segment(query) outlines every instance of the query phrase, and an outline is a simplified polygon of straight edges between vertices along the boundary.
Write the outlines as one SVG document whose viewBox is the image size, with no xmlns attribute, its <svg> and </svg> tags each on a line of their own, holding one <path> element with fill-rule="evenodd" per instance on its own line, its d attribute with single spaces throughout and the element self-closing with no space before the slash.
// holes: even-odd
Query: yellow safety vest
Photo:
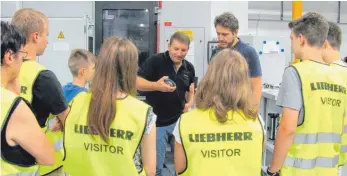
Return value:
<svg viewBox="0 0 347 176">
<path fill-rule="evenodd" d="M 347 112 L 345 112 L 345 116 L 344 123 L 343 133 L 341 137 L 341 144 L 342 144 L 341 148 L 341 152 L 339 160 L 339 165 L 345 165 L 347 162 Z M 345 65 L 341 65 L 337 63 L 335 63 L 331 64 L 331 66 L 338 71 L 336 76 L 340 76 L 341 77 L 345 80 L 345 84 L 347 85 L 347 68 Z M 347 111 L 347 106 L 346 109 Z"/>
<path fill-rule="evenodd" d="M 258 118 L 254 119 L 247 118 L 242 112 L 230 111 L 228 113 L 229 120 L 223 124 L 222 124 L 217 120 L 213 110 L 211 109 L 204 111 L 196 109 L 182 115 L 180 119 L 179 128 L 183 147 L 185 152 L 187 165 L 183 172 L 178 175 L 187 176 L 255 176 L 260 174 L 261 170 L 262 157 L 264 138 L 263 128 Z"/>
<path fill-rule="evenodd" d="M 145 129 L 147 118 L 147 114 L 150 106 L 128 95 L 126 98 L 117 100 L 116 105 L 116 115 L 109 132 L 109 141 L 107 144 L 100 136 L 90 134 L 87 126 L 89 106 L 92 94 L 90 93 L 85 94 L 79 94 L 75 97 L 69 114 L 65 122 L 64 135 L 64 145 L 67 155 L 64 161 L 64 171 L 71 176 L 93 176 L 98 175 L 102 176 L 106 175 L 129 176 L 140 175 L 137 170 L 134 163 L 133 158 L 137 148 L 139 147 Z"/>
<path fill-rule="evenodd" d="M 37 175 L 38 165 L 34 164 L 33 166 L 24 167 L 22 166 L 18 166 L 8 162 L 3 158 L 1 156 L 1 175 L 4 176 L 15 176 L 13 175 L 20 176 L 34 176 L 36 173 Z M 0 121 L 1 127 L 1 132 L 3 129 L 3 127 L 5 123 L 9 117 L 10 110 L 12 109 L 15 102 L 19 97 L 11 91 L 7 90 L 1 86 L 1 117 Z"/>
<path fill-rule="evenodd" d="M 341 138 L 343 121 L 343 115 L 346 102 L 346 87 L 341 78 L 334 75 L 334 69 L 328 65 L 309 60 L 304 60 L 291 66 L 297 71 L 301 81 L 304 112 L 304 122 L 298 126 L 291 146 L 281 170 L 281 176 L 332 176 L 337 174 L 340 150 L 341 146 L 340 142 Z"/>
<path fill-rule="evenodd" d="M 22 97 L 31 103 L 32 103 L 33 97 L 33 90 L 34 84 L 38 76 L 41 71 L 47 70 L 45 67 L 35 61 L 31 60 L 30 60 L 23 62 L 20 72 L 19 77 L 19 78 L 21 85 L 21 97 Z M 54 171 L 58 169 L 62 166 L 62 162 L 65 154 L 63 146 L 61 141 L 63 137 L 63 133 L 61 131 L 57 132 L 54 132 L 49 129 L 48 128 L 48 120 L 49 120 L 55 117 L 51 113 L 49 117 L 47 120 L 46 125 L 42 129 L 46 134 L 46 135 L 49 140 L 53 145 L 55 150 L 55 164 L 50 166 L 45 165 L 40 165 L 39 169 L 40 175 L 44 175 Z"/>
</svg>

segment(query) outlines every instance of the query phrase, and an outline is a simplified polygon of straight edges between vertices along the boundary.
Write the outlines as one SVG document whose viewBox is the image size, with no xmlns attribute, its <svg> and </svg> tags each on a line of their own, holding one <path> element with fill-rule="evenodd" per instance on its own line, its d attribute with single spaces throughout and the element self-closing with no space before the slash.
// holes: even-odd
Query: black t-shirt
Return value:
<svg viewBox="0 0 347 176">
<path fill-rule="evenodd" d="M 153 107 L 153 111 L 157 116 L 157 126 L 167 126 L 175 123 L 183 112 L 185 103 L 186 103 L 185 97 L 185 93 L 189 91 L 190 84 L 194 82 L 195 73 L 194 66 L 189 62 L 185 60 L 182 61 L 182 65 L 176 72 L 176 68 L 174 64 L 169 55 L 168 50 L 164 53 L 156 54 L 150 57 L 143 63 L 139 69 L 138 74 L 141 77 L 149 81 L 155 82 L 162 78 L 163 76 L 167 76 L 176 83 L 176 90 L 173 92 L 168 92 L 152 91 L 143 93 L 146 97 L 146 102 Z"/>
<path fill-rule="evenodd" d="M 33 94 L 32 107 L 39 124 L 43 128 L 47 119 L 50 113 L 54 115 L 60 114 L 62 112 L 67 109 L 67 104 L 64 97 L 61 85 L 56 76 L 51 70 L 45 70 L 40 72 L 34 84 L 33 89 Z"/>
</svg>

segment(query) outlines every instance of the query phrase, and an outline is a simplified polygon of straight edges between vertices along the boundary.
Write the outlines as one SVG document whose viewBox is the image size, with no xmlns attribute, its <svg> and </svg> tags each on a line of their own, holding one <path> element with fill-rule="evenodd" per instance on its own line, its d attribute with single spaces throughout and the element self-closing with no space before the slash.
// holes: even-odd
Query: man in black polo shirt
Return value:
<svg viewBox="0 0 347 176">
<path fill-rule="evenodd" d="M 226 12 L 216 17 L 214 23 L 216 30 L 219 43 L 218 44 L 218 48 L 212 51 L 212 57 L 217 53 L 223 49 L 228 47 L 233 48 L 241 53 L 247 61 L 249 68 L 249 72 L 253 93 L 254 106 L 258 106 L 259 105 L 261 97 L 262 86 L 261 85 L 262 79 L 261 81 L 262 74 L 260 62 L 258 55 L 254 48 L 243 42 L 238 38 L 238 33 L 239 25 L 238 20 L 232 13 Z"/>
<path fill-rule="evenodd" d="M 189 108 L 193 106 L 194 92 L 194 83 L 195 71 L 193 66 L 191 63 L 184 59 L 189 49 L 190 40 L 188 36 L 182 33 L 177 32 L 172 35 L 166 52 L 153 55 L 146 60 L 138 71 L 137 86 L 138 90 L 145 91 L 146 98 L 146 102 L 152 106 L 154 112 L 157 116 L 156 126 L 157 124 L 157 137 L 156 141 L 157 153 L 157 171 L 156 175 L 161 175 L 165 157 L 166 147 L 169 136 L 171 136 L 177 120 L 184 111 L 188 111 Z M 168 78 L 175 82 L 176 87 L 171 87 L 163 81 Z"/>
</svg>

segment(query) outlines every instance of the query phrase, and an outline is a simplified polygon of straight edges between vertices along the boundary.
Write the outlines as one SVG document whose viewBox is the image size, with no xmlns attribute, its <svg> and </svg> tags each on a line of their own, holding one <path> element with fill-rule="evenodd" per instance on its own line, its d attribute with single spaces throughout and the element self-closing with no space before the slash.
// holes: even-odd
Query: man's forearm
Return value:
<svg viewBox="0 0 347 176">
<path fill-rule="evenodd" d="M 186 97 L 187 103 L 190 107 L 193 106 L 194 102 L 194 98 L 195 92 L 194 87 L 195 89 L 194 84 L 195 83 L 191 83 L 189 87 L 189 91 L 186 92 Z"/>
<path fill-rule="evenodd" d="M 137 77 L 136 84 L 137 90 L 144 91 L 156 91 L 156 89 L 155 82 L 151 82 L 143 78 L 139 77 Z"/>
<path fill-rule="evenodd" d="M 277 136 L 275 140 L 274 152 L 273 159 L 272 159 L 270 171 L 276 172 L 279 171 L 282 166 L 284 162 L 291 145 L 292 145 L 293 140 L 295 133 L 291 133 L 282 128 L 279 128 L 278 131 Z"/>
<path fill-rule="evenodd" d="M 187 92 L 187 97 L 186 95 L 187 99 L 187 104 L 192 105 L 194 104 L 194 92 Z"/>
<path fill-rule="evenodd" d="M 253 105 L 257 107 L 259 107 L 260 102 L 262 93 L 261 86 L 253 88 L 253 100 L 254 104 Z"/>
<path fill-rule="evenodd" d="M 66 110 L 65 110 L 59 114 L 57 116 L 58 119 L 61 123 L 63 126 L 65 123 L 65 121 L 67 117 L 68 116 L 70 111 L 70 107 L 68 106 Z"/>
<path fill-rule="evenodd" d="M 262 79 L 261 77 L 254 77 L 256 78 L 251 78 L 251 83 L 253 95 L 253 105 L 257 106 L 258 107 L 260 103 L 262 92 L 262 87 L 261 83 Z"/>
</svg>

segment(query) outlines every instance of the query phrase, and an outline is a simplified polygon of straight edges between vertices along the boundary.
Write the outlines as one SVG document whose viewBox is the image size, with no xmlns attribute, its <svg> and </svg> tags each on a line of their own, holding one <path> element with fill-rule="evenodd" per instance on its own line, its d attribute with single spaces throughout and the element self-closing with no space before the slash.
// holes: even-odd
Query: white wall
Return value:
<svg viewBox="0 0 347 176">
<path fill-rule="evenodd" d="M 281 2 L 252 1 L 249 1 L 249 12 L 248 31 L 253 34 L 260 36 L 287 36 L 289 41 L 290 41 L 289 37 L 290 31 L 288 27 L 288 20 L 291 20 L 291 16 L 292 2 L 284 1 L 284 16 L 283 20 L 287 21 L 280 21 L 280 16 Z M 338 2 L 336 1 L 321 1 L 317 2 L 309 1 L 303 1 L 303 14 L 306 12 L 313 11 L 318 12 L 325 16 L 329 21 L 337 22 Z M 339 25 L 342 31 L 342 40 L 341 53 L 342 57 L 347 56 L 347 50 L 343 49 L 347 47 L 347 2 L 341 2 L 341 22 Z M 277 20 L 275 21 L 265 21 L 267 20 Z M 290 57 L 290 55 L 287 56 Z"/>
<path fill-rule="evenodd" d="M 235 15 L 239 22 L 239 32 L 240 34 L 249 32 L 248 31 L 248 13 L 247 15 L 248 9 L 248 2 L 246 1 L 214 1 L 210 2 L 210 8 L 211 13 L 210 16 L 211 20 L 210 22 L 211 34 L 210 39 L 216 38 L 217 36 L 215 31 L 214 22 L 215 17 L 223 13 L 224 12 L 231 12 Z"/>
<path fill-rule="evenodd" d="M 173 23 L 182 26 L 186 26 L 191 25 L 197 27 L 205 27 L 205 40 L 210 40 L 216 36 L 213 23 L 215 16 L 224 12 L 227 11 L 234 13 L 239 20 L 240 26 L 240 33 L 248 33 L 257 34 L 261 36 L 271 35 L 288 36 L 289 30 L 287 27 L 287 22 L 281 22 L 261 21 L 264 20 L 279 20 L 280 16 L 281 2 L 271 1 L 215 1 L 209 2 L 175 1 L 165 1 L 162 3 L 168 7 L 162 12 L 164 16 L 176 16 L 170 19 L 160 19 L 163 20 L 172 20 Z M 95 15 L 93 9 L 94 5 L 94 1 L 72 1 L 66 2 L 48 1 L 44 2 L 34 1 L 1 1 L 1 18 L 10 18 L 16 10 L 22 7 L 31 7 L 39 10 L 46 14 L 49 17 L 59 17 L 63 18 L 80 17 L 87 15 L 93 19 Z M 314 11 L 324 14 L 323 15 L 329 20 L 337 22 L 337 1 L 303 1 L 303 12 Z M 341 23 L 346 23 L 346 24 L 339 24 L 343 32 L 343 42 L 341 52 L 343 56 L 347 56 L 347 50 L 343 49 L 347 47 L 347 35 L 346 37 L 347 31 L 347 2 L 341 2 Z M 284 20 L 291 20 L 292 1 L 284 1 Z M 51 8 L 47 5 L 51 5 L 55 8 Z M 258 21 L 254 21 L 257 19 L 261 19 Z M 162 25 L 160 29 L 164 29 Z"/>
<path fill-rule="evenodd" d="M 22 3 L 21 1 L 1 1 L 1 18 L 9 18 L 13 15 L 15 11 L 21 7 Z"/>
<path fill-rule="evenodd" d="M 172 27 L 201 27 L 205 28 L 205 39 L 210 38 L 210 27 L 209 29 L 210 23 L 210 2 L 185 1 L 163 1 L 163 5 L 162 10 L 160 17 L 160 44 L 161 52 L 165 46 L 166 43 L 164 37 L 164 21 L 168 21 L 172 22 Z"/>
<path fill-rule="evenodd" d="M 84 15 L 88 15 L 89 17 L 93 17 L 93 1 L 70 1 L 66 2 L 60 1 L 1 1 L 1 18 L 7 18 L 12 16 L 16 10 L 20 9 L 21 7 L 26 8 L 33 8 L 38 10 L 42 12 L 48 17 L 52 17 L 57 18 L 57 17 L 64 18 L 74 18 L 83 17 Z"/>
<path fill-rule="evenodd" d="M 71 1 L 67 2 L 51 1 L 42 2 L 40 1 L 23 1 L 5 2 L 1 1 L 1 16 L 2 20 L 9 21 L 15 12 L 17 10 L 21 8 L 33 8 L 39 10 L 47 16 L 49 20 L 49 33 L 48 40 L 49 42 L 43 55 L 38 57 L 38 61 L 49 69 L 53 71 L 62 85 L 72 81 L 72 76 L 67 63 L 72 49 L 81 48 L 87 49 L 87 36 L 91 31 L 89 29 L 87 34 L 86 26 L 88 22 L 86 18 L 82 18 L 86 15 L 93 18 L 93 6 L 94 2 L 90 1 Z M 64 39 L 59 39 L 58 36 L 62 31 L 65 37 Z"/>
<path fill-rule="evenodd" d="M 216 16 L 221 14 L 224 12 L 231 12 L 238 18 L 239 22 L 239 33 L 248 33 L 248 17 L 247 13 L 248 7 L 248 1 L 213 1 L 209 2 L 185 1 L 164 1 L 161 16 L 164 17 L 160 19 L 163 27 L 164 27 L 163 22 L 166 21 L 171 21 L 174 26 L 199 27 L 205 27 L 206 40 L 211 40 L 217 37 L 216 34 L 214 24 L 214 20 Z"/>
</svg>

